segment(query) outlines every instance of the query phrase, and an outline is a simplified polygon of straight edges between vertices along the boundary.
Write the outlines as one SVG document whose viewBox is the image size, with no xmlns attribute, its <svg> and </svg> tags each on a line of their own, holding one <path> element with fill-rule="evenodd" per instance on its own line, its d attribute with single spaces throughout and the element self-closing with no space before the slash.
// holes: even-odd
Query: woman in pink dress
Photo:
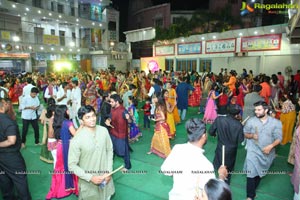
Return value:
<svg viewBox="0 0 300 200">
<path fill-rule="evenodd" d="M 205 109 L 204 117 L 203 119 L 205 123 L 207 123 L 212 124 L 217 117 L 217 106 L 215 100 L 219 98 L 223 93 L 216 95 L 216 93 L 217 87 L 218 87 L 216 83 L 213 83 L 212 88 L 209 93 Z"/>
<path fill-rule="evenodd" d="M 57 151 L 56 162 L 52 176 L 51 186 L 49 191 L 45 199 L 61 198 L 66 197 L 72 194 L 78 195 L 78 177 L 71 173 L 68 169 L 68 158 L 69 142 L 72 136 L 75 135 L 76 131 L 71 120 L 68 119 L 69 113 L 67 106 L 63 105 L 59 105 L 55 110 L 53 125 L 55 137 L 57 140 Z"/>
</svg>

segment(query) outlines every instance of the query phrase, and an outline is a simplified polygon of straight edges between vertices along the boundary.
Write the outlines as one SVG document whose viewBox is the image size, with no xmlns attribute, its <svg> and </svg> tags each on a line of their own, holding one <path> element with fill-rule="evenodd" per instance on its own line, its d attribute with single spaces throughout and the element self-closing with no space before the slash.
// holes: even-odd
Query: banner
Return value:
<svg viewBox="0 0 300 200">
<path fill-rule="evenodd" d="M 4 40 L 10 40 L 11 39 L 11 35 L 9 31 L 1 31 L 1 39 Z"/>
<path fill-rule="evenodd" d="M 163 57 L 143 57 L 145 58 L 141 58 L 141 70 L 145 71 L 147 75 L 149 73 L 155 73 L 153 72 L 159 71 L 160 68 L 163 72 L 165 69 L 165 58 Z"/>
<path fill-rule="evenodd" d="M 177 47 L 177 52 L 178 50 L 177 54 L 179 55 L 192 54 L 201 54 L 201 42 L 197 43 L 186 43 L 178 44 Z"/>
<path fill-rule="evenodd" d="M 218 40 L 206 41 L 206 54 L 213 53 L 226 53 L 235 52 L 236 50 L 236 39 L 225 39 L 223 40 Z"/>
<path fill-rule="evenodd" d="M 43 35 L 43 43 L 45 44 L 56 45 L 60 45 L 59 36 L 51 35 Z"/>
<path fill-rule="evenodd" d="M 175 53 L 175 47 L 172 43 L 172 45 L 159 46 L 155 46 L 155 56 L 161 56 L 170 55 L 174 55 Z"/>
<path fill-rule="evenodd" d="M 101 7 L 97 5 L 93 4 L 91 4 L 91 11 L 90 16 L 91 14 L 91 20 L 100 22 L 101 20 L 102 10 L 101 12 Z"/>
<path fill-rule="evenodd" d="M 255 51 L 275 50 L 280 50 L 281 46 L 281 34 L 269 34 L 271 35 L 267 35 L 248 37 L 242 37 L 241 40 L 241 50 L 242 52 Z"/>
</svg>

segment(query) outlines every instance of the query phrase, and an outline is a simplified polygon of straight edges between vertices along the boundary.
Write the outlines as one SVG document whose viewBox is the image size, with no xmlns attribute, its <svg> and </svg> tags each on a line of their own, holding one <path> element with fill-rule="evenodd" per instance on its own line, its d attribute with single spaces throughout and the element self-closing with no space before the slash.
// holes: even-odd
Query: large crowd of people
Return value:
<svg viewBox="0 0 300 200">
<path fill-rule="evenodd" d="M 168 175 L 173 175 L 174 185 L 169 195 L 169 199 L 215 199 L 215 194 L 208 192 L 219 190 L 226 200 L 232 198 L 229 186 L 231 177 L 230 173 L 234 168 L 238 145 L 242 143 L 248 152 L 243 166 L 247 176 L 246 197 L 249 200 L 256 198 L 256 190 L 262 177 L 266 175 L 275 157 L 275 146 L 291 143 L 288 162 L 295 166 L 292 177 L 295 193 L 294 199 L 299 200 L 300 159 L 299 155 L 300 143 L 299 129 L 300 113 L 300 70 L 286 80 L 280 72 L 271 75 L 261 74 L 254 76 L 252 71 L 244 69 L 240 75 L 234 70 L 221 69 L 220 73 L 206 72 L 175 72 L 172 68 L 170 72 L 160 70 L 147 74 L 143 71 L 134 70 L 129 72 L 103 71 L 91 73 L 81 72 L 57 74 L 24 73 L 19 75 L 3 74 L 0 78 L 0 171 L 5 171 L 0 176 L 0 186 L 3 199 L 13 199 L 14 193 L 13 184 L 20 199 L 31 199 L 26 175 L 14 174 L 13 170 L 27 170 L 20 149 L 26 148 L 26 138 L 30 123 L 34 131 L 34 143 L 41 146 L 41 160 L 54 165 L 51 185 L 45 199 L 62 198 L 71 194 L 79 195 L 79 199 L 110 199 L 115 191 L 111 174 L 114 154 L 124 159 L 124 172 L 131 169 L 130 155 L 132 151 L 130 144 L 138 141 L 144 130 L 150 129 L 150 121 L 154 121 L 155 125 L 153 138 L 149 143 L 149 154 L 154 154 L 166 160 L 161 169 Z M 203 147 L 207 141 L 206 124 L 210 124 L 209 134 L 219 137 L 213 164 L 203 155 Z M 188 142 L 184 144 L 178 144 L 171 148 L 170 141 L 176 138 L 176 125 L 186 122 L 186 127 Z M 198 107 L 199 118 L 186 121 L 187 110 L 189 106 Z M 210 171 L 214 174 L 206 174 L 205 180 L 190 173 L 197 170 Z M 22 121 L 21 135 L 16 120 L 16 113 L 20 114 Z M 189 171 L 183 174 L 171 174 L 167 172 L 180 169 Z M 39 120 L 43 126 L 42 140 L 40 141 Z M 193 194 L 195 188 L 201 190 L 205 195 Z M 224 182 L 214 179 L 217 171 L 222 172 L 218 175 Z M 181 186 L 181 179 L 190 184 Z M 140 121 L 139 111 L 144 115 Z M 227 159 L 222 160 L 223 153 Z"/>
</svg>

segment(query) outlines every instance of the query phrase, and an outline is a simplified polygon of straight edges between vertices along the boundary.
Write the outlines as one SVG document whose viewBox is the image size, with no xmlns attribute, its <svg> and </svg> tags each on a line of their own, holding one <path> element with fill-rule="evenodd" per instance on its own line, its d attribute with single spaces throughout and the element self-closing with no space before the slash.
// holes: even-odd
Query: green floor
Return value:
<svg viewBox="0 0 300 200">
<path fill-rule="evenodd" d="M 153 123 L 150 131 L 143 131 L 143 137 L 137 143 L 131 144 L 132 149 L 135 151 L 131 153 L 132 168 L 131 173 L 123 174 L 120 171 L 113 176 L 116 191 L 112 199 L 115 200 L 153 200 L 168 199 L 168 193 L 172 186 L 172 178 L 163 175 L 159 173 L 160 167 L 164 160 L 154 155 L 146 155 L 149 150 L 151 140 L 153 133 Z M 292 172 L 292 166 L 287 163 L 287 157 L 289 149 L 289 145 L 277 146 L 277 156 L 270 170 L 279 173 L 283 172 L 283 174 L 268 175 L 262 179 L 257 192 L 257 200 L 291 200 L 293 196 L 293 189 L 290 180 L 290 176 L 284 172 Z M 27 147 L 21 151 L 25 159 L 28 171 L 40 171 L 40 174 L 36 174 L 28 175 L 29 185 L 33 200 L 39 200 L 44 199 L 50 187 L 51 177 L 49 171 L 53 170 L 53 165 L 45 163 L 39 159 L 40 147 L 34 145 L 32 128 L 30 127 L 27 139 Z M 246 181 L 246 176 L 241 174 L 232 175 L 231 186 L 234 200 L 240 200 L 245 199 L 246 195 L 245 191 Z M 177 125 L 177 134 L 176 139 L 171 141 L 172 146 L 178 143 L 182 143 L 186 142 L 184 123 Z M 214 152 L 216 145 L 216 138 L 209 137 L 205 148 L 208 159 L 212 161 L 214 156 Z M 246 152 L 243 146 L 239 146 L 235 170 L 242 170 Z M 197 108 L 189 108 L 188 113 L 188 118 L 193 117 L 203 117 L 197 114 Z M 115 156 L 114 165 L 114 169 L 123 164 L 123 160 Z M 19 129 L 21 130 L 22 124 L 18 115 Z M 76 195 L 64 199 L 77 199 Z M 42 126 L 40 126 L 40 135 L 42 135 Z"/>
</svg>

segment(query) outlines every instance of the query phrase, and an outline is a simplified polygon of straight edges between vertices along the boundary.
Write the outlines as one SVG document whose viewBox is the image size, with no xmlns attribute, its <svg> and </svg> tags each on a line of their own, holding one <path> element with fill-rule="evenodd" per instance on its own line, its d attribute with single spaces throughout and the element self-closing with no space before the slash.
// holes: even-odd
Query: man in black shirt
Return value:
<svg viewBox="0 0 300 200">
<path fill-rule="evenodd" d="M 8 103 L 4 99 L 0 98 L 0 160 L 0 187 L 3 199 L 6 200 L 12 200 L 16 199 L 27 200 L 31 200 L 31 196 L 28 187 L 25 162 L 20 152 L 21 143 L 19 131 L 16 121 L 14 121 L 6 114 L 9 108 Z M 18 194 L 18 198 L 14 196 L 14 185 Z"/>
<path fill-rule="evenodd" d="M 236 159 L 238 144 L 242 142 L 244 139 L 243 127 L 240 121 L 235 118 L 239 115 L 240 110 L 233 105 L 228 106 L 228 115 L 219 115 L 211 126 L 209 130 L 209 134 L 213 136 L 218 136 L 218 141 L 217 146 L 215 151 L 215 155 L 213 163 L 215 170 L 219 169 L 222 164 L 222 146 L 225 145 L 225 157 L 224 164 L 227 168 L 229 173 L 227 183 L 230 184 L 231 173 L 234 169 Z"/>
</svg>

